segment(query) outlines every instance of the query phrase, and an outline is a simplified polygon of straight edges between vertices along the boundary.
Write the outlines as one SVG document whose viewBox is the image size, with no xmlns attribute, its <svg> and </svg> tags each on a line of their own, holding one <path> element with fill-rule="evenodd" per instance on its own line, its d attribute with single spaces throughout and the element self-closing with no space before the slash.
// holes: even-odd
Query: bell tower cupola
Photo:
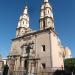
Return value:
<svg viewBox="0 0 75 75">
<path fill-rule="evenodd" d="M 23 35 L 29 31 L 29 18 L 28 11 L 28 7 L 26 6 L 24 10 L 22 15 L 20 16 L 18 24 L 16 33 L 16 37 L 22 36 Z"/>
<path fill-rule="evenodd" d="M 51 5 L 50 5 L 48 0 L 44 0 L 44 2 L 41 7 L 40 18 L 40 29 L 44 29 L 49 28 L 54 29 L 54 21 L 52 9 Z"/>
</svg>

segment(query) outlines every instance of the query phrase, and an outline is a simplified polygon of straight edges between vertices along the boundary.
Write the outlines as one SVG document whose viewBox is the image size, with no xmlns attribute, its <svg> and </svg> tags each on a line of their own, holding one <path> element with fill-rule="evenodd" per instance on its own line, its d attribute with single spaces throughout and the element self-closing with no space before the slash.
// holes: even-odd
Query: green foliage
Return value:
<svg viewBox="0 0 75 75">
<path fill-rule="evenodd" d="M 71 75 L 71 72 L 67 72 L 64 70 L 57 70 L 52 74 L 55 75 Z"/>
<path fill-rule="evenodd" d="M 75 72 L 75 58 L 69 58 L 71 59 L 66 59 L 64 60 L 64 64 L 65 70 L 72 72 Z"/>
</svg>

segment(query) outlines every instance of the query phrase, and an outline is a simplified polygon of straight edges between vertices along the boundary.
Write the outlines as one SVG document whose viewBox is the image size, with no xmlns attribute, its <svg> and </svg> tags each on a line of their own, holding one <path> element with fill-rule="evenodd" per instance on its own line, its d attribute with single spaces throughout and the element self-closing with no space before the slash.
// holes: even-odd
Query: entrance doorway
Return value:
<svg viewBox="0 0 75 75">
<path fill-rule="evenodd" d="M 27 60 L 25 60 L 24 63 L 24 70 L 26 70 L 28 66 Z"/>
</svg>

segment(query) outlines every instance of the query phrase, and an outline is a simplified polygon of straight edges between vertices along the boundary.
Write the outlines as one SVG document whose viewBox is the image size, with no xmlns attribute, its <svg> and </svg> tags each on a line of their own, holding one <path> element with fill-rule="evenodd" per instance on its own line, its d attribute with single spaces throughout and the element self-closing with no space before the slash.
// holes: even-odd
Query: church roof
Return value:
<svg viewBox="0 0 75 75">
<path fill-rule="evenodd" d="M 48 31 L 51 31 L 55 33 L 57 35 L 55 31 L 53 31 L 54 30 L 50 27 L 43 30 L 41 30 L 33 31 L 33 30 L 27 33 L 25 33 L 25 35 L 12 39 L 13 42 L 15 40 L 21 38 L 28 36 L 37 34 Z"/>
</svg>

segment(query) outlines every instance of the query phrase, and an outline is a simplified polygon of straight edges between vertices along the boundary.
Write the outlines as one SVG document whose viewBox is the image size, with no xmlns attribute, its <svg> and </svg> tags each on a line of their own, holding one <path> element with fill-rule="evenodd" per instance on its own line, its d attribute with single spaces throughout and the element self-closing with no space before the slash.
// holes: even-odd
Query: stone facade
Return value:
<svg viewBox="0 0 75 75">
<path fill-rule="evenodd" d="M 1 54 L 0 56 L 0 71 L 2 71 L 4 65 Z"/>
<path fill-rule="evenodd" d="M 0 71 L 4 70 L 3 69 L 3 61 L 0 60 Z"/>
<path fill-rule="evenodd" d="M 24 71 L 28 70 L 29 73 L 44 71 L 45 72 L 49 72 L 53 71 L 57 69 L 62 69 L 63 66 L 64 68 L 63 57 L 64 49 L 54 29 L 54 21 L 53 17 L 52 8 L 49 3 L 48 0 L 44 0 L 44 2 L 41 8 L 40 21 L 40 30 L 36 31 L 38 30 L 35 31 L 30 29 L 29 26 L 29 17 L 27 16 L 28 12 L 27 11 L 27 6 L 24 11 L 26 13 L 21 16 L 21 20 L 19 20 L 19 22 L 16 33 L 16 38 L 12 39 L 12 44 L 10 53 L 8 57 L 8 59 L 9 69 L 12 70 L 18 71 L 21 70 L 26 70 Z M 27 17 L 24 17 L 25 16 Z"/>
<path fill-rule="evenodd" d="M 63 62 L 63 50 L 61 44 L 58 40 L 58 36 L 56 34 L 53 30 L 50 29 L 52 28 L 48 28 L 48 29 L 37 31 L 29 33 L 21 37 L 16 38 L 12 40 L 12 45 L 9 59 L 13 59 L 11 60 L 15 63 L 13 64 L 14 66 L 14 70 L 24 69 L 25 63 L 24 65 L 27 56 L 26 49 L 27 44 L 32 43 L 33 43 L 32 46 L 34 48 L 30 49 L 29 58 L 29 64 L 32 64 L 33 61 L 33 63 L 36 62 L 36 64 L 35 64 L 37 69 L 39 70 L 41 70 L 39 69 L 44 67 L 43 64 L 47 67 L 45 68 L 55 68 L 53 69 L 61 68 L 63 65 L 64 67 Z"/>
</svg>

